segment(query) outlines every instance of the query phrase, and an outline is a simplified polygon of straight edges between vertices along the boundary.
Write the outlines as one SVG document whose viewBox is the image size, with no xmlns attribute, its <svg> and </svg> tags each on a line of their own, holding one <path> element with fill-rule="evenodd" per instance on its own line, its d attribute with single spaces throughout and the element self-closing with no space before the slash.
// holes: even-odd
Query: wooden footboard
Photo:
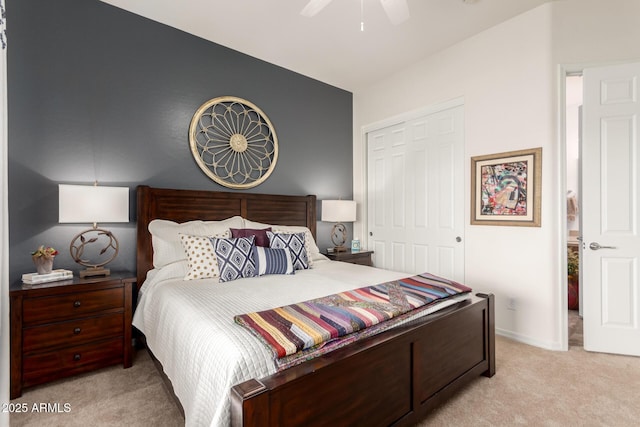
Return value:
<svg viewBox="0 0 640 427">
<path fill-rule="evenodd" d="M 233 426 L 362 425 L 373 426 L 404 425 L 415 423 L 471 380 L 481 374 L 490 377 L 495 374 L 494 296 L 479 294 L 470 299 L 414 322 L 369 338 L 284 371 L 259 380 L 250 380 L 233 387 L 231 394 L 231 418 Z"/>
</svg>

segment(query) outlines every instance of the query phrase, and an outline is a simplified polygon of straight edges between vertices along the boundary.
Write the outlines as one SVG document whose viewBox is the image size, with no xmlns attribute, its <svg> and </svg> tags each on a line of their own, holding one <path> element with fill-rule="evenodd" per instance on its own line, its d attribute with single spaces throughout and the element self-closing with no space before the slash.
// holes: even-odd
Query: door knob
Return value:
<svg viewBox="0 0 640 427">
<path fill-rule="evenodd" d="M 455 240 L 457 241 L 455 242 L 459 242 L 458 243 L 462 241 L 462 238 L 459 236 L 457 236 Z"/>
<path fill-rule="evenodd" d="M 612 246 L 603 246 L 596 242 L 591 242 L 593 243 L 590 243 L 589 247 L 591 250 L 608 249 L 616 249 L 616 247 Z"/>
</svg>

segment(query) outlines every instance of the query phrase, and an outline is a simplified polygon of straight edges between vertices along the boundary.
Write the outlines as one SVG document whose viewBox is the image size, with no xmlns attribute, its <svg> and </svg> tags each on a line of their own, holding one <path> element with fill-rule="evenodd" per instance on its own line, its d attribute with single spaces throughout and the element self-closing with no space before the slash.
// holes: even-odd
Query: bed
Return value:
<svg viewBox="0 0 640 427">
<path fill-rule="evenodd" d="M 318 297 L 312 287 L 300 286 L 300 279 L 306 283 L 320 283 L 337 292 L 373 280 L 396 280 L 400 273 L 328 260 L 312 248 L 313 268 L 288 276 L 261 276 L 273 287 L 268 291 L 253 277 L 211 286 L 208 279 L 184 283 L 178 276 L 184 275 L 184 266 L 178 263 L 169 268 L 154 266 L 154 247 L 148 225 L 159 219 L 179 224 L 194 221 L 242 221 L 230 224 L 251 228 L 266 224 L 293 228 L 304 227 L 313 238 L 316 232 L 316 196 L 291 196 L 167 189 L 139 186 L 137 192 L 137 265 L 138 285 L 143 284 L 133 324 L 144 334 L 148 348 L 161 367 L 184 411 L 186 425 L 233 425 L 242 426 L 293 425 L 412 425 L 469 382 L 480 375 L 492 377 L 495 370 L 494 297 L 481 294 L 447 302 L 448 306 L 426 316 L 408 319 L 399 326 L 279 371 L 269 361 L 272 355 L 257 338 L 248 344 L 268 362 L 257 361 L 234 348 L 231 341 L 245 339 L 252 334 L 232 322 L 233 314 L 275 303 L 274 294 L 284 294 L 293 304 L 299 298 Z M 192 325 L 215 315 L 228 320 L 230 332 L 196 332 Z M 173 301 L 192 297 L 190 310 L 169 320 L 169 314 L 176 309 Z M 241 362 L 232 368 L 225 366 L 225 358 L 209 353 L 221 348 Z M 199 313 L 194 308 L 209 300 L 221 305 L 214 310 L 208 308 Z M 170 346 L 162 342 L 160 336 L 169 336 Z M 166 332 L 182 322 L 182 330 Z M 195 292 L 195 297 L 185 296 L 187 288 Z M 185 336 L 190 336 L 190 342 L 179 341 Z M 217 294 L 211 297 L 212 287 Z"/>
</svg>

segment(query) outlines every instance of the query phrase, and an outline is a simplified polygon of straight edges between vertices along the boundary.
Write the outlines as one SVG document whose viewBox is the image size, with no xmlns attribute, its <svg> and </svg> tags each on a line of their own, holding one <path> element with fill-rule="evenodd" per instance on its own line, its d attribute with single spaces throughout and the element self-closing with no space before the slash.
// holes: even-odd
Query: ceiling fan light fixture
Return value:
<svg viewBox="0 0 640 427">
<path fill-rule="evenodd" d="M 406 0 L 379 0 L 387 16 L 393 25 L 398 25 L 407 20 L 410 16 L 409 8 Z M 328 5 L 333 0 L 310 0 L 300 13 L 302 16 L 309 17 L 313 17 Z M 362 0 L 361 1 L 361 31 L 364 31 L 363 6 Z"/>
<path fill-rule="evenodd" d="M 387 15 L 389 19 L 393 25 L 398 25 L 407 20 L 410 16 L 408 5 L 406 0 L 380 0 L 380 2 Z"/>
<path fill-rule="evenodd" d="M 328 5 L 333 0 L 310 0 L 309 2 L 300 13 L 302 15 L 308 17 L 313 17 Z"/>
</svg>

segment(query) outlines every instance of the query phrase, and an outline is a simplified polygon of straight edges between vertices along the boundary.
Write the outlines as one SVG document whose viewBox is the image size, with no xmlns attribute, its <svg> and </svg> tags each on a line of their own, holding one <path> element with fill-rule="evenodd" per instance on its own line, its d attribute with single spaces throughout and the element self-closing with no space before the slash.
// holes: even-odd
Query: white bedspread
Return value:
<svg viewBox="0 0 640 427">
<path fill-rule="evenodd" d="M 177 262 L 161 269 L 150 272 L 143 286 L 132 324 L 145 334 L 148 346 L 162 364 L 185 411 L 185 425 L 190 426 L 227 426 L 230 422 L 230 390 L 232 386 L 251 378 L 260 378 L 277 372 L 272 352 L 248 331 L 233 322 L 234 315 L 264 310 L 324 296 L 347 290 L 405 277 L 410 275 L 324 259 L 315 260 L 312 270 L 296 271 L 295 275 L 272 275 L 220 283 L 213 279 L 185 281 L 181 280 L 187 270 L 186 261 Z"/>
</svg>

